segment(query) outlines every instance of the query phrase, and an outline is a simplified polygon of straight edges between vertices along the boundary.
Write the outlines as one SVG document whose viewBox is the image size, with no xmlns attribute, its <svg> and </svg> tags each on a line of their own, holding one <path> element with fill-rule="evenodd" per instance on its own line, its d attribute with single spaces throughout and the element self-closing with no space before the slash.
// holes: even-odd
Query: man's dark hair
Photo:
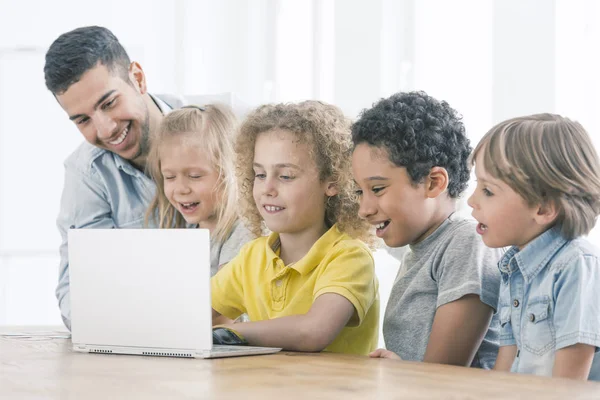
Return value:
<svg viewBox="0 0 600 400">
<path fill-rule="evenodd" d="M 46 54 L 44 70 L 46 86 L 55 95 L 64 93 L 73 84 L 79 81 L 84 73 L 100 64 L 106 66 L 111 73 L 118 73 L 127 83 L 130 59 L 123 47 L 111 31 L 103 27 L 91 26 L 76 29 L 61 35 L 53 42 Z"/>
<path fill-rule="evenodd" d="M 436 166 L 445 168 L 449 176 L 448 192 L 450 197 L 456 198 L 466 189 L 470 174 L 468 160 L 471 150 L 460 115 L 444 101 L 439 101 L 423 92 L 406 92 L 395 94 L 378 102 L 370 109 L 364 110 L 351 129 L 354 146 L 364 143 L 385 150 L 391 162 L 398 167 L 405 167 L 414 184 L 422 183 L 432 168 Z"/>
</svg>

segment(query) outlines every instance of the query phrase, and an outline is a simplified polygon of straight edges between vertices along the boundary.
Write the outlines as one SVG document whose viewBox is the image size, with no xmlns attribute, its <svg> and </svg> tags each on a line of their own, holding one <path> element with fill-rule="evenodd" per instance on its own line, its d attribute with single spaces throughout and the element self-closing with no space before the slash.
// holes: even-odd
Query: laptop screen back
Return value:
<svg viewBox="0 0 600 400">
<path fill-rule="evenodd" d="M 210 349 L 212 345 L 210 282 L 210 244 L 208 231 L 203 229 L 80 229 L 69 231 L 69 260 L 71 300 L 72 338 L 74 344 L 172 349 Z"/>
</svg>

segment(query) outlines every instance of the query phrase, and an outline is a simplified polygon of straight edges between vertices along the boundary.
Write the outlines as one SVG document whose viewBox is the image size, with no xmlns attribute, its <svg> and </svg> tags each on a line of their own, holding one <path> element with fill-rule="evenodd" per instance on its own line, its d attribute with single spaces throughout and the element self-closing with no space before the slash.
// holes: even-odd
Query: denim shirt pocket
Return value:
<svg viewBox="0 0 600 400">
<path fill-rule="evenodd" d="M 525 311 L 523 331 L 523 347 L 530 352 L 537 355 L 543 355 L 555 347 L 555 330 L 552 320 L 550 299 L 547 295 L 531 299 Z"/>
</svg>

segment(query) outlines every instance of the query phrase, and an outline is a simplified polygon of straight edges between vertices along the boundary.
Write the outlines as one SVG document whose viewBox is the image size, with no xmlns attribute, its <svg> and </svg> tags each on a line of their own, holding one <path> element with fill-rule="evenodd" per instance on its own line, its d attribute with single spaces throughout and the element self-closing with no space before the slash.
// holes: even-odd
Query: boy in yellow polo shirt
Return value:
<svg viewBox="0 0 600 400">
<path fill-rule="evenodd" d="M 352 182 L 350 164 L 351 141 L 349 123 L 337 107 L 315 101 L 263 106 L 252 113 L 243 124 L 236 145 L 238 174 L 241 191 L 241 213 L 254 233 L 260 235 L 265 225 L 272 233 L 246 244 L 237 256 L 220 270 L 211 280 L 213 323 L 220 324 L 225 318 L 234 319 L 246 312 L 252 322 L 218 325 L 212 333 L 215 343 L 281 347 L 288 350 L 305 351 L 328 351 L 366 355 L 377 346 L 379 311 L 378 286 L 371 252 L 361 240 L 370 241 L 369 226 L 357 216 L 358 205 Z"/>
</svg>

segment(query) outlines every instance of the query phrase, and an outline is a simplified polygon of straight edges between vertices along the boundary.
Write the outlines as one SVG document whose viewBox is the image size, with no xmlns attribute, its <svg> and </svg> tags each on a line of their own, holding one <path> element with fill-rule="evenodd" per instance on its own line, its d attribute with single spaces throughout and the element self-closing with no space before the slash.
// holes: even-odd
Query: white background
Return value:
<svg viewBox="0 0 600 400">
<path fill-rule="evenodd" d="M 103 25 L 115 32 L 134 60 L 139 61 L 146 71 L 150 92 L 196 95 L 234 92 L 250 105 L 315 98 L 338 104 L 352 119 L 378 99 L 398 91 L 421 89 L 440 99 L 446 100 L 462 114 L 473 144 L 495 123 L 509 117 L 537 112 L 559 112 L 583 123 L 597 143 L 600 138 L 598 117 L 600 85 L 600 8 L 594 0 L 275 0 L 164 1 L 144 0 L 90 2 L 81 0 L 27 1 L 0 0 L 0 324 L 60 324 L 54 292 L 57 278 L 59 236 L 55 224 L 63 181 L 62 161 L 83 139 L 45 88 L 43 78 L 43 60 L 46 49 L 60 33 L 85 25 Z M 381 250 L 375 255 L 381 285 L 382 313 L 399 263 Z M 590 237 L 599 244 L 598 234 Z"/>
</svg>

